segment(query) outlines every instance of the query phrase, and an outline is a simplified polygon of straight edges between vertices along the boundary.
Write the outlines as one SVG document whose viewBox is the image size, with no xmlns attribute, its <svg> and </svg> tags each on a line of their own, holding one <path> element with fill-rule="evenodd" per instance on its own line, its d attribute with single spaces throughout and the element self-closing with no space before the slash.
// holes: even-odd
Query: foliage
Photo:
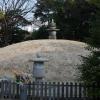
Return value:
<svg viewBox="0 0 100 100">
<path fill-rule="evenodd" d="M 50 21 L 53 17 L 54 19 L 57 24 L 57 26 L 60 30 L 58 36 L 58 38 L 70 39 L 83 41 L 85 38 L 90 36 L 89 27 L 89 25 L 93 16 L 92 13 L 94 13 L 96 8 L 95 7 L 93 4 L 91 4 L 84 0 L 81 1 L 83 2 L 81 2 L 78 0 L 49 0 L 50 1 L 44 0 L 37 0 L 36 8 L 34 16 L 37 18 L 39 18 L 42 22 L 46 23 L 44 22 L 50 22 Z"/>
<path fill-rule="evenodd" d="M 91 36 L 88 42 L 92 48 L 93 47 L 100 49 L 100 6 L 97 11 L 96 16 L 95 15 L 94 19 L 91 24 L 90 28 Z"/>
<path fill-rule="evenodd" d="M 9 43 L 10 44 L 21 42 L 27 40 L 28 36 L 30 33 L 17 27 L 13 27 L 13 28 L 7 31 L 10 33 L 8 38 L 10 39 L 8 41 Z M 6 40 L 5 40 L 4 36 L 1 36 L 0 44 L 0 48 L 1 47 L 7 46 L 5 44 Z M 2 29 L 0 32 L 3 33 Z"/>
<path fill-rule="evenodd" d="M 88 48 L 91 53 L 91 54 L 86 57 L 83 57 L 82 65 L 79 67 L 79 69 L 81 73 L 80 79 L 87 84 L 96 83 L 99 85 L 99 87 L 96 87 L 99 89 L 96 91 L 96 95 L 97 93 L 100 97 L 100 88 L 99 88 L 100 86 L 100 1 L 98 5 L 96 1 L 96 0 L 94 1 L 96 2 L 92 2 L 92 4 L 94 3 L 97 7 L 96 13 L 92 20 L 91 24 L 90 25 L 90 31 L 91 35 L 89 39 L 87 39 Z M 88 91 L 89 93 L 90 95 L 90 91 Z M 95 0 L 91 0 L 93 1 Z"/>
<path fill-rule="evenodd" d="M 2 11 L 0 11 L 0 21 L 3 17 L 4 19 L 4 15 Z"/>
<path fill-rule="evenodd" d="M 25 37 L 28 37 L 26 36 L 30 34 L 30 33 L 26 31 L 19 28 L 13 28 L 15 29 L 11 30 L 12 35 L 10 41 L 11 39 L 10 44 L 24 41 L 28 38 Z"/>
<path fill-rule="evenodd" d="M 43 25 L 45 26 L 40 27 L 39 30 L 33 31 L 32 35 L 32 39 L 48 39 L 48 35 L 49 35 L 47 30 L 47 26 Z"/>
<path fill-rule="evenodd" d="M 80 68 L 81 74 L 82 72 L 80 79 L 81 77 L 82 81 L 84 81 L 86 83 L 97 83 L 95 82 L 100 83 L 100 79 L 99 81 L 100 75 L 100 52 L 95 52 L 97 51 L 93 52 L 92 51 L 92 55 L 91 53 L 88 57 L 83 57 L 83 62 Z"/>
<path fill-rule="evenodd" d="M 34 12 L 34 16 L 37 18 L 41 18 L 39 19 L 43 22 L 49 22 L 53 15 L 52 15 L 54 11 L 54 6 L 55 8 L 54 2 L 57 0 L 53 1 L 55 0 L 37 0 L 36 6 L 36 10 Z"/>
<path fill-rule="evenodd" d="M 1 30 L 0 35 L 4 37 L 3 42 L 5 45 L 11 44 L 8 42 L 12 41 L 10 40 L 12 35 L 13 38 L 12 32 L 14 31 L 14 29 L 27 25 L 32 23 L 30 22 L 26 19 L 26 15 L 28 14 L 33 10 L 34 6 L 32 5 L 29 6 L 29 4 L 34 0 L 0 0 L 0 9 L 2 13 L 3 11 L 3 16 L 1 20 L 0 18 L 0 22 Z"/>
</svg>

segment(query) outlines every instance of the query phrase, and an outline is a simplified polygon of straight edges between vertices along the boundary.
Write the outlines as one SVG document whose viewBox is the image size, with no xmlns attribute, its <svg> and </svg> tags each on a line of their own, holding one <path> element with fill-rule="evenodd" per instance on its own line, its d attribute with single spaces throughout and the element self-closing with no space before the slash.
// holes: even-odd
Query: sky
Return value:
<svg viewBox="0 0 100 100">
<path fill-rule="evenodd" d="M 31 25 L 30 25 L 23 27 L 23 29 L 29 31 L 27 32 L 32 32 L 34 30 L 38 30 L 39 28 L 39 27 L 33 24 Z M 34 18 L 33 13 L 29 13 L 26 17 L 29 19 L 27 20 L 33 20 L 33 16 Z M 36 0 L 33 0 L 34 5 L 36 2 Z M 30 3 L 30 5 L 31 5 L 31 4 Z"/>
<path fill-rule="evenodd" d="M 29 19 L 32 19 L 33 17 L 33 13 L 29 13 L 26 17 Z M 31 0 L 31 2 L 29 6 L 33 5 L 33 2 L 35 5 L 36 1 L 37 0 Z"/>
<path fill-rule="evenodd" d="M 25 26 L 21 29 L 27 30 L 29 32 L 33 32 L 33 30 L 38 30 L 39 28 L 39 27 L 33 24 L 31 25 Z M 29 20 L 33 20 L 34 18 L 33 13 L 30 13 L 25 17 Z M 33 2 L 35 5 L 36 1 L 37 0 L 31 0 L 31 2 L 29 6 L 33 5 Z"/>
<path fill-rule="evenodd" d="M 23 29 L 28 31 L 31 32 L 34 30 L 38 30 L 40 28 L 38 27 L 42 25 L 40 21 L 39 21 L 34 24 L 23 27 Z M 26 17 L 30 20 L 33 20 L 34 18 L 33 13 L 31 13 Z M 32 0 L 35 5 L 36 1 L 37 0 Z"/>
<path fill-rule="evenodd" d="M 9 8 L 10 5 L 12 9 L 12 6 L 13 8 L 12 3 L 14 4 L 18 4 L 17 3 L 18 0 L 0 0 L 0 9 L 3 9 L 4 12 L 5 8 L 5 7 L 8 8 Z M 36 1 L 36 0 L 26 0 L 28 1 L 24 4 L 23 8 L 26 8 L 24 7 L 28 4 L 28 8 L 32 7 L 34 3 L 35 5 Z M 26 16 L 28 19 L 32 19 L 33 18 L 33 14 L 31 13 Z M 25 0 L 20 0 L 22 2 Z M 20 3 L 19 1 L 18 5 Z M 28 2 L 29 1 L 29 5 Z M 5 6 L 5 5 L 6 5 L 6 6 Z"/>
</svg>

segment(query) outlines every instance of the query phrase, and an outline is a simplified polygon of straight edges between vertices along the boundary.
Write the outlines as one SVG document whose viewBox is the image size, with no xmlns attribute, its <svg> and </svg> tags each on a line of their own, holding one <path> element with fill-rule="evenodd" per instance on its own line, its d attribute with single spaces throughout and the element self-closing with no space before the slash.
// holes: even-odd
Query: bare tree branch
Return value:
<svg viewBox="0 0 100 100">
<path fill-rule="evenodd" d="M 0 19 L 0 24 L 2 25 L 2 29 L 3 29 L 5 34 L 6 34 L 10 33 L 6 30 L 10 30 L 10 28 L 18 26 L 16 27 L 21 26 L 24 24 L 26 25 L 30 23 L 31 24 L 25 16 L 29 14 L 34 9 L 35 5 L 34 4 L 34 0 L 0 0 L 0 10 L 4 13 L 4 17 L 1 21 Z"/>
</svg>

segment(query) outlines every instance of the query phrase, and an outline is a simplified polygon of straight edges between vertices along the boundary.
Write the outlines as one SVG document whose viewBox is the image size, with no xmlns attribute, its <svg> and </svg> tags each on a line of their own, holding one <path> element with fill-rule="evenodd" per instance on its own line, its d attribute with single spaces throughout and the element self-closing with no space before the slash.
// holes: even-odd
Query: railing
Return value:
<svg viewBox="0 0 100 100">
<path fill-rule="evenodd" d="M 0 98 L 12 98 L 12 100 L 14 99 L 23 100 L 53 100 L 51 99 L 56 100 L 100 100 L 100 94 L 99 96 L 98 91 L 100 92 L 100 86 L 97 84 L 86 85 L 81 83 L 75 83 L 69 82 L 71 83 L 67 82 L 66 83 L 64 82 L 35 82 L 27 84 L 18 84 L 13 82 L 1 81 L 0 84 Z"/>
</svg>

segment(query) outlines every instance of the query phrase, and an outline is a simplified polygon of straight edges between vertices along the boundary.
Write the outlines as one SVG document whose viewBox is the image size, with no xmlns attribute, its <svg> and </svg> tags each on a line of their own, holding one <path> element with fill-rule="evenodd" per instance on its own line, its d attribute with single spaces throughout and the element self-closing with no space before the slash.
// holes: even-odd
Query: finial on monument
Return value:
<svg viewBox="0 0 100 100">
<path fill-rule="evenodd" d="M 47 29 L 49 32 L 49 39 L 57 39 L 56 32 L 56 31 L 60 30 L 56 28 L 56 24 L 53 19 L 52 20 L 49 24 L 49 29 Z"/>
</svg>

